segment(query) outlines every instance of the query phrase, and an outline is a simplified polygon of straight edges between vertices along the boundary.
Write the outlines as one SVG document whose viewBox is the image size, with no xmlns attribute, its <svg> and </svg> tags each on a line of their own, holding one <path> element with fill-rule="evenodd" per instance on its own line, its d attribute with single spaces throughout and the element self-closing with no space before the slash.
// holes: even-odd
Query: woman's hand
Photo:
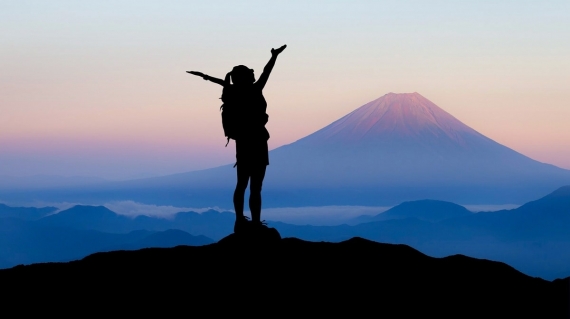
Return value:
<svg viewBox="0 0 570 319">
<path fill-rule="evenodd" d="M 274 56 L 276 56 L 280 54 L 286 47 L 286 45 L 283 45 L 283 46 L 277 49 L 273 49 L 272 47 L 271 51 L 271 54 Z"/>
<path fill-rule="evenodd" d="M 194 71 L 185 71 L 188 73 L 198 76 L 202 77 L 205 80 L 207 80 L 207 76 L 204 74 L 200 72 Z"/>
</svg>

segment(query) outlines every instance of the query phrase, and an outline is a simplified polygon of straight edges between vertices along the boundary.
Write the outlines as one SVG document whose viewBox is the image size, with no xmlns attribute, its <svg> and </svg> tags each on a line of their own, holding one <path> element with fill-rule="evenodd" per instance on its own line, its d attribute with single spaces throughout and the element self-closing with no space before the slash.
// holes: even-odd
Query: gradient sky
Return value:
<svg viewBox="0 0 570 319">
<path fill-rule="evenodd" d="M 96 176 L 111 179 L 123 179 L 176 173 L 231 163 L 235 155 L 233 147 L 226 148 L 219 112 L 221 87 L 184 73 L 193 69 L 222 78 L 234 65 L 243 64 L 255 69 L 258 76 L 270 56 L 270 49 L 285 44 L 289 46 L 279 58 L 264 93 L 268 101 L 270 148 L 290 143 L 321 128 L 356 108 L 389 92 L 401 93 L 418 92 L 477 131 L 534 159 L 570 169 L 570 1 L 560 1 L 231 1 L 4 1 L 0 2 L 0 175 L 31 175 Z"/>
</svg>

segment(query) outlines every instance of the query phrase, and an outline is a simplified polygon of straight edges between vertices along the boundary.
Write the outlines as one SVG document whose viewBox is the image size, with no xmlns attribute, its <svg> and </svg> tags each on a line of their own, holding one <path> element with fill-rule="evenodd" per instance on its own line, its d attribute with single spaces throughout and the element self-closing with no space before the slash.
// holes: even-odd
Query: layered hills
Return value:
<svg viewBox="0 0 570 319">
<path fill-rule="evenodd" d="M 322 226 L 294 225 L 269 220 L 270 225 L 277 228 L 284 237 L 294 237 L 306 240 L 336 242 L 356 237 L 361 237 L 379 242 L 409 245 L 430 256 L 441 257 L 457 254 L 505 262 L 526 274 L 552 280 L 570 275 L 570 220 L 570 185 L 559 189 L 543 197 L 511 210 L 473 213 L 454 203 L 431 200 L 404 202 L 377 216 L 366 216 L 349 221 L 351 225 Z M 81 257 L 93 252 L 170 245 L 199 245 L 219 240 L 232 232 L 235 215 L 230 212 L 207 211 L 202 213 L 190 212 L 180 212 L 168 218 L 161 218 L 145 216 L 127 217 L 100 206 L 76 206 L 67 210 L 35 220 L 19 220 L 14 217 L 0 218 L 0 267 L 9 267 L 21 263 L 69 260 Z M 16 209 L 25 219 L 27 209 Z"/>
<path fill-rule="evenodd" d="M 51 262 L 75 260 L 96 252 L 124 249 L 131 250 L 152 247 L 172 247 L 180 245 L 205 245 L 215 241 L 203 235 L 193 235 L 179 228 L 185 224 L 180 223 L 173 227 L 172 221 L 161 223 L 159 219 L 149 221 L 143 217 L 136 220 L 117 214 L 103 207 L 83 206 L 77 206 L 56 214 L 52 214 L 38 218 L 30 218 L 30 215 L 37 215 L 46 211 L 51 211 L 51 208 L 36 209 L 32 208 L 9 208 L 0 209 L 0 268 L 12 267 L 19 264 L 26 264 L 42 262 Z M 222 233 L 227 234 L 232 226 L 217 225 L 220 229 L 227 229 Z M 193 230 L 201 226 L 197 223 L 186 229 Z M 203 223 L 207 223 L 207 214 L 199 218 Z M 184 218 L 185 213 L 181 216 L 180 221 Z M 13 214 L 2 214 L 7 211 Z M 216 230 L 210 232 L 215 234 Z"/>
<path fill-rule="evenodd" d="M 315 241 L 339 241 L 358 236 L 379 242 L 407 244 L 431 256 L 441 257 L 459 253 L 475 257 L 502 261 L 527 274 L 551 279 L 565 277 L 570 273 L 570 233 L 566 230 L 570 229 L 570 185 L 559 189 L 541 198 L 515 209 L 492 212 L 466 213 L 451 203 L 426 201 L 408 202 L 394 207 L 390 216 L 381 217 L 384 213 L 374 217 L 376 221 L 365 222 L 352 226 L 345 225 L 333 226 L 299 226 L 280 223 L 274 224 L 284 236 L 292 236 Z M 448 218 L 440 219 L 446 213 Z"/>
</svg>

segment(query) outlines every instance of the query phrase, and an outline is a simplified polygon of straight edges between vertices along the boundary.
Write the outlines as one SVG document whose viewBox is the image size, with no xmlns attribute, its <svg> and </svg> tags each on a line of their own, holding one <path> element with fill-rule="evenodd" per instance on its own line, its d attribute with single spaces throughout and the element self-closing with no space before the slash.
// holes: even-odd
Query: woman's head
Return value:
<svg viewBox="0 0 570 319">
<path fill-rule="evenodd" d="M 255 82 L 254 71 L 253 69 L 249 69 L 249 68 L 243 65 L 238 65 L 233 68 L 231 74 L 231 79 L 234 84 L 241 85 L 253 84 Z"/>
</svg>

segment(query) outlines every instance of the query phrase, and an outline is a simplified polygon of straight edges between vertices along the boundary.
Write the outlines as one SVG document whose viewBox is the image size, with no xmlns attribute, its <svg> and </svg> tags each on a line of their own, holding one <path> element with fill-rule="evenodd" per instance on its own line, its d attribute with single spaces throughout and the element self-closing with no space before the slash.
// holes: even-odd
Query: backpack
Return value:
<svg viewBox="0 0 570 319">
<path fill-rule="evenodd" d="M 227 85 L 229 86 L 224 86 L 222 94 L 221 99 L 223 103 L 220 108 L 221 112 L 223 130 L 225 135 L 227 138 L 226 148 L 229 143 L 229 139 L 234 139 L 235 141 L 239 133 L 240 116 L 239 111 L 239 106 L 237 102 L 231 85 Z"/>
<path fill-rule="evenodd" d="M 259 96 L 253 91 L 243 94 L 243 92 L 239 92 L 231 85 L 226 85 L 223 89 L 221 99 L 223 103 L 220 108 L 224 133 L 227 138 L 226 148 L 229 143 L 230 138 L 236 140 L 243 130 L 247 129 L 253 125 L 256 126 L 260 125 L 263 126 L 268 122 L 268 115 L 260 108 L 256 108 L 255 114 L 251 113 L 251 109 L 245 110 L 243 103 L 254 103 L 257 107 L 260 102 L 264 111 L 266 104 L 261 92 L 259 92 Z M 245 97 L 246 101 L 242 101 Z M 267 138 L 269 138 L 268 133 L 267 134 Z M 262 114 L 258 112 L 259 110 Z"/>
</svg>

